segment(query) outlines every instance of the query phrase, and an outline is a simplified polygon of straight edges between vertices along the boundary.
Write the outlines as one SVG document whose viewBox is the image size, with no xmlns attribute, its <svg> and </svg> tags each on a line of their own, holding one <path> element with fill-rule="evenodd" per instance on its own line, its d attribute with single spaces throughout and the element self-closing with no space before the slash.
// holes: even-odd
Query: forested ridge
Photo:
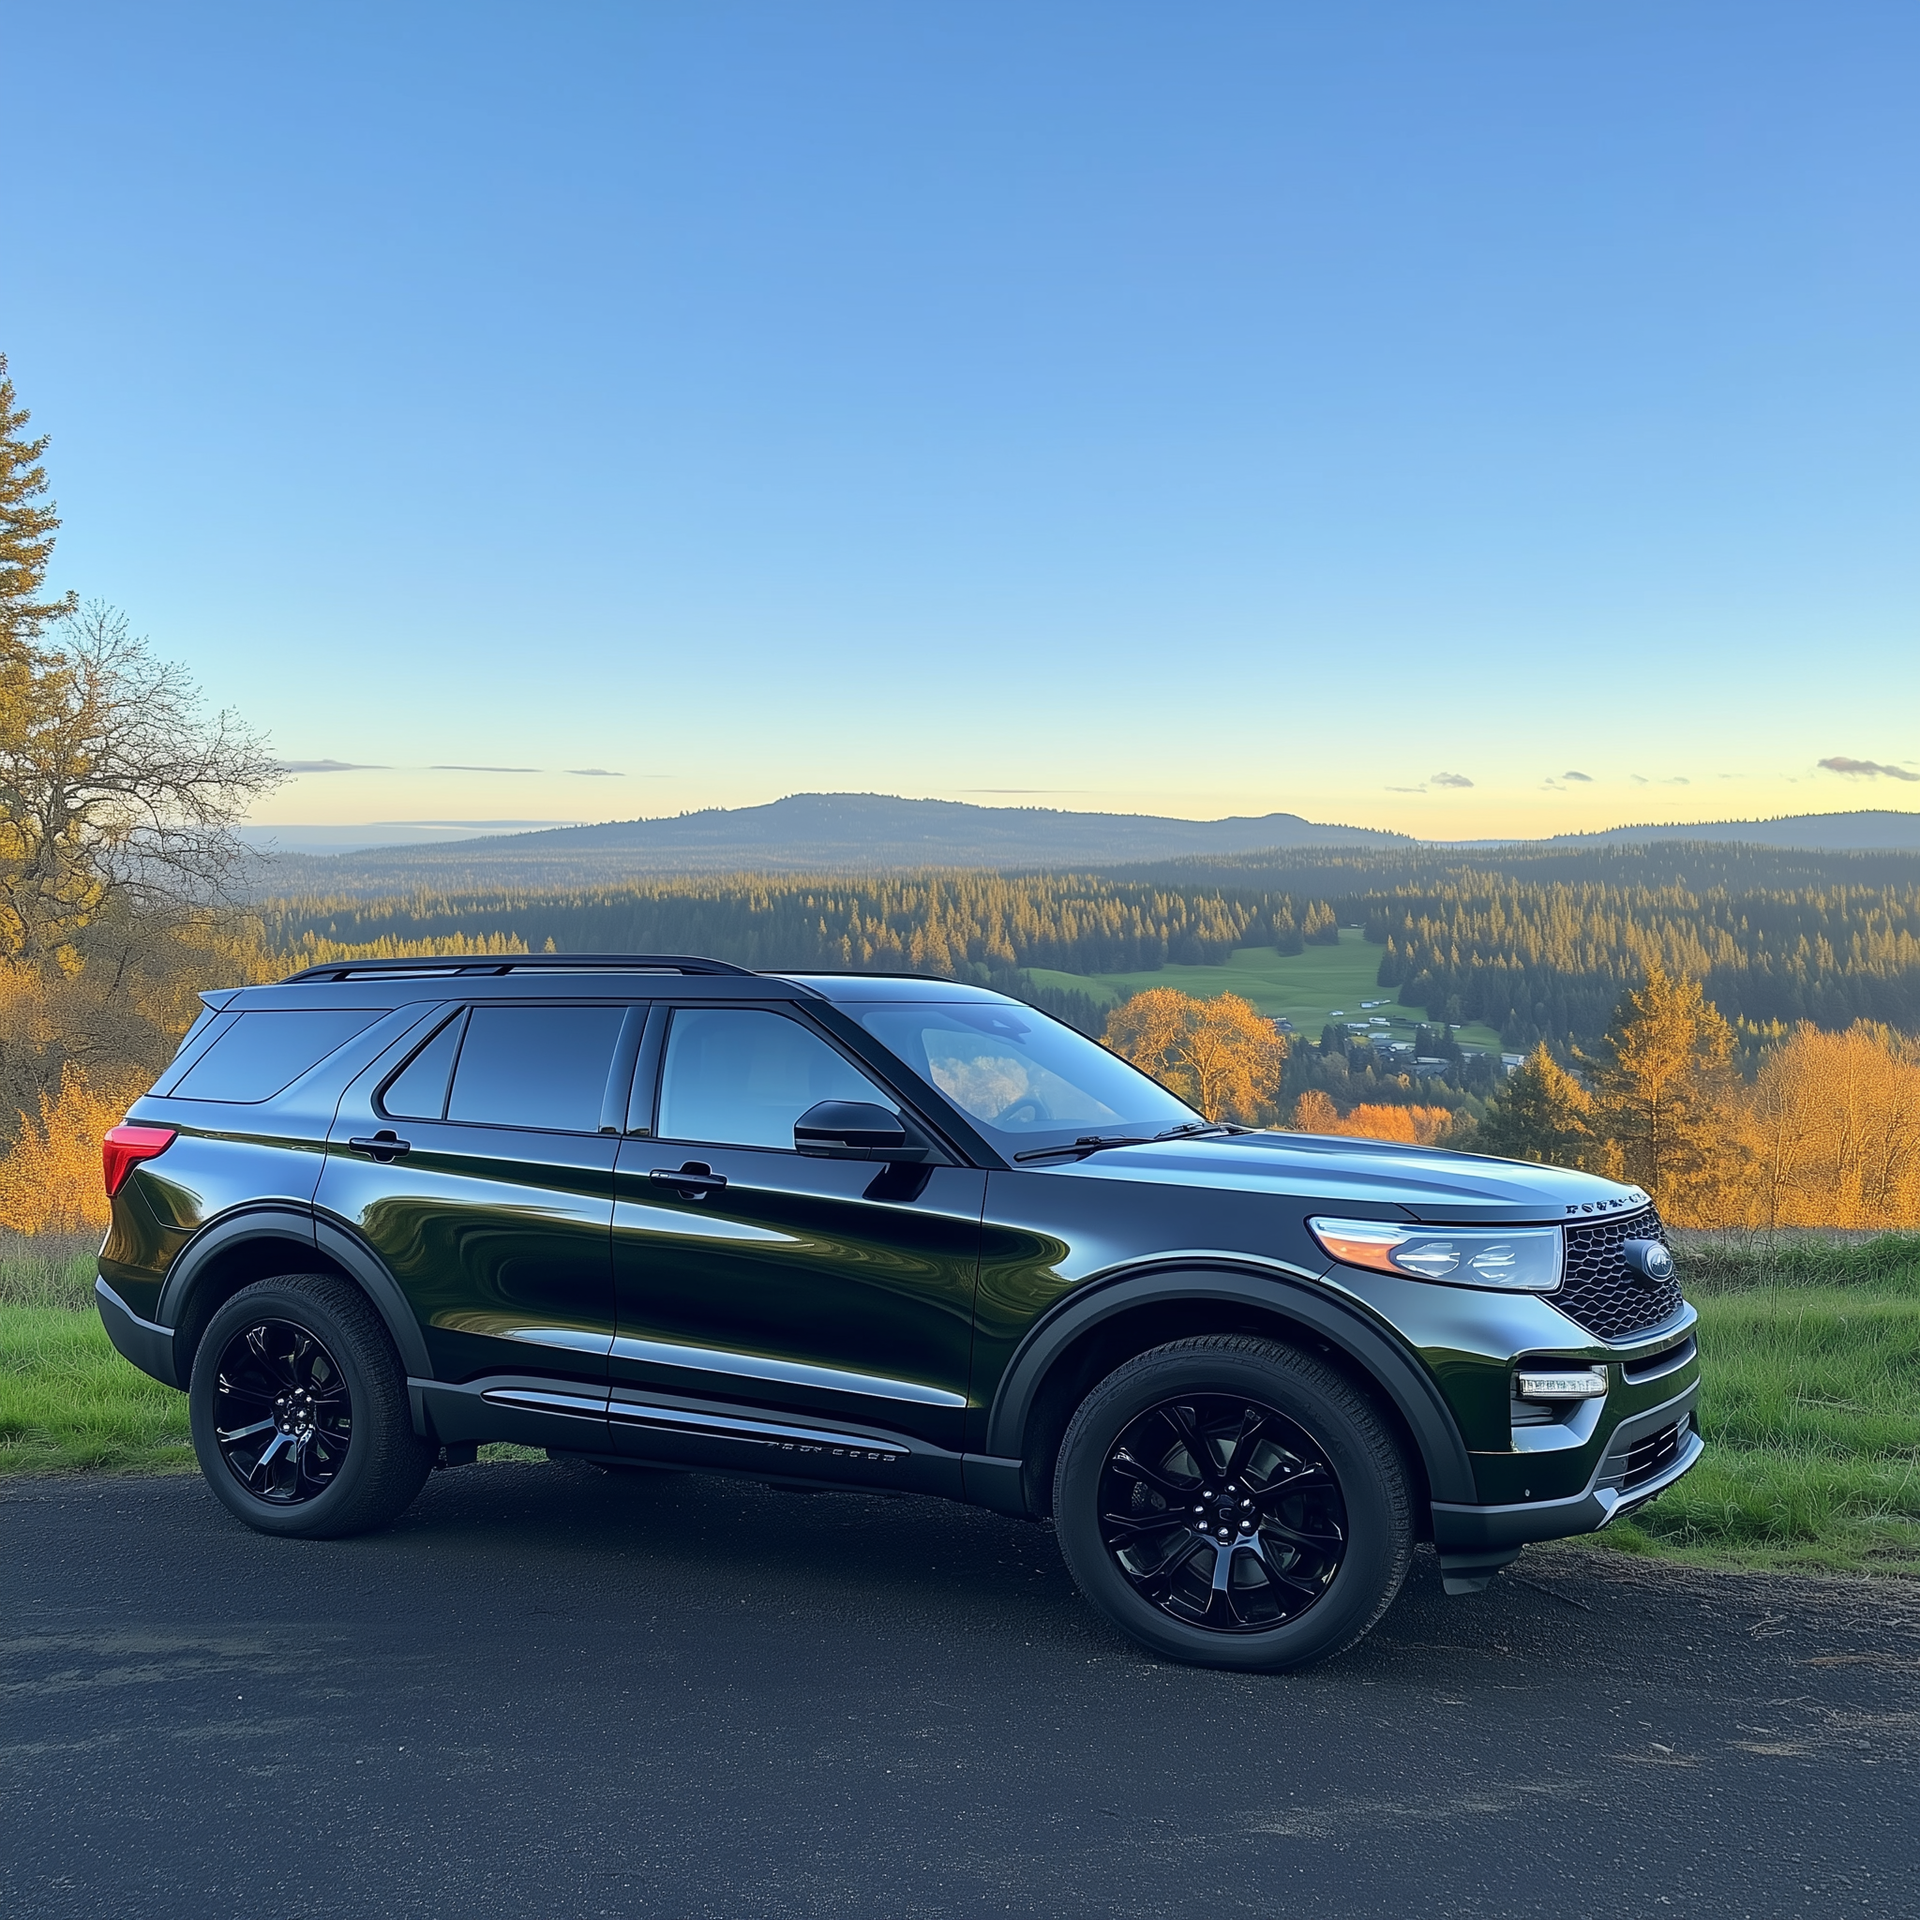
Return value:
<svg viewBox="0 0 1920 1920">
<path fill-rule="evenodd" d="M 1037 967 L 1081 974 L 1154 971 L 1168 964 L 1221 964 L 1235 948 L 1327 938 L 1336 924 L 1360 925 L 1382 949 L 1380 983 L 1437 1019 L 1487 1022 L 1513 1047 L 1590 1040 L 1654 962 L 1676 977 L 1696 977 L 1728 1018 L 1758 1027 L 1804 1020 L 1834 1031 L 1862 1018 L 1920 1032 L 1920 857 L 1894 854 L 1832 855 L 1670 844 L 1598 850 L 1323 852 L 1174 863 L 1102 874 L 1025 876 L 947 871 L 880 877 L 705 876 L 586 887 L 279 900 L 264 909 L 269 945 L 293 959 L 415 953 L 445 943 L 488 949 L 697 952 L 763 969 L 911 970 L 1018 987 L 1020 970 Z"/>
<path fill-rule="evenodd" d="M 537 948 L 550 940 L 559 950 L 699 952 L 757 968 L 909 970 L 956 976 L 972 966 L 1053 968 L 1080 973 L 1156 969 L 1168 963 L 1208 964 L 1275 937 L 1270 897 L 1255 893 L 1173 888 L 1079 877 L 1010 878 L 996 873 L 938 873 L 867 880 L 738 876 L 650 882 L 582 889 L 275 902 L 266 911 L 269 939 L 291 953 L 310 940 L 323 945 L 463 938 L 511 932 Z"/>
<path fill-rule="evenodd" d="M 1703 982 L 1708 998 L 1729 1018 L 1756 1026 L 1805 1020 L 1832 1030 L 1864 1018 L 1913 1032 L 1920 1024 L 1920 889 L 1814 888 L 1769 894 L 1693 893 L 1677 888 L 1539 887 L 1483 876 L 1453 892 L 1377 903 L 1369 927 L 1387 945 L 1378 979 L 1407 1003 L 1495 1026 L 1510 1045 L 1598 1033 L 1623 992 L 1644 979 L 1651 965 Z"/>
</svg>

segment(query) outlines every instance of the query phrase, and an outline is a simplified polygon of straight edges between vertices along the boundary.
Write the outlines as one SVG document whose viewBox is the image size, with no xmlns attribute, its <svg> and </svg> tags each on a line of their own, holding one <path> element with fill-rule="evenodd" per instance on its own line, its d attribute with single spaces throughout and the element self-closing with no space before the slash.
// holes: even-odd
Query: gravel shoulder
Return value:
<svg viewBox="0 0 1920 1920">
<path fill-rule="evenodd" d="M 511 1915 L 1402 1915 L 1909 1915 L 1920 1910 L 1920 1584 L 1713 1573 L 1570 1548 L 1530 1554 L 1476 1599 L 1446 1600 L 1429 1555 L 1376 1635 L 1341 1663 L 1258 1680 L 1161 1665 L 1110 1634 L 1075 1595 L 1047 1530 L 928 1500 L 778 1494 L 748 1482 L 502 1463 L 441 1474 L 394 1530 L 347 1543 L 273 1543 L 233 1522 L 195 1479 L 28 1476 L 0 1487 L 0 1911 L 26 1916 Z"/>
</svg>

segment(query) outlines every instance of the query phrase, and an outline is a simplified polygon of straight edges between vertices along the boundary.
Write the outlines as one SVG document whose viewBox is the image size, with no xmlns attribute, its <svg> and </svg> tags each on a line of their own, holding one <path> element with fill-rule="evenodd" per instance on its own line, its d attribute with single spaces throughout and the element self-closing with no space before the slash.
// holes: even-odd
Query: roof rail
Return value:
<svg viewBox="0 0 1920 1920">
<path fill-rule="evenodd" d="M 280 984 L 346 980 L 357 977 L 386 975 L 495 976 L 527 970 L 668 972 L 689 975 L 756 977 L 751 970 L 728 963 L 696 956 L 675 955 L 545 953 L 501 956 L 454 955 L 328 963 L 310 967 L 286 977 Z"/>
</svg>

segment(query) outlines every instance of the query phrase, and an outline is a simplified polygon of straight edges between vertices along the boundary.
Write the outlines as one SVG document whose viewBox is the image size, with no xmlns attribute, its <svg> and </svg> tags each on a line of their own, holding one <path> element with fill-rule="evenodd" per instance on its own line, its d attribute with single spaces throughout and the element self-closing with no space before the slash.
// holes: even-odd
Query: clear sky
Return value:
<svg viewBox="0 0 1920 1920">
<path fill-rule="evenodd" d="M 56 583 L 112 602 L 295 760 L 353 764 L 297 777 L 260 815 L 274 822 L 598 820 L 842 789 L 1202 816 L 1280 810 L 1443 837 L 1919 803 L 1920 642 L 1920 8 L 1609 0 L 1357 4 L 769 4 L 211 6 L 3 0 L 9 182 L 0 234 L 0 345 L 49 452 L 64 528 Z"/>
</svg>

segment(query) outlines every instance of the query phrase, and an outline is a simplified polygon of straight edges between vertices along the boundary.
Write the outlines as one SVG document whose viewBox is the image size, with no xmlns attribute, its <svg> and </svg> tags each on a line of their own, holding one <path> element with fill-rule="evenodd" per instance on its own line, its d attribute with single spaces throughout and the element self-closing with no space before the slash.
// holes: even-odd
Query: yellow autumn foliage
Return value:
<svg viewBox="0 0 1920 1920">
<path fill-rule="evenodd" d="M 1769 1055 L 1741 1101 L 1751 1157 L 1737 1214 L 1743 1224 L 1764 1227 L 1812 1225 L 1856 1229 L 1920 1227 L 1920 1043 L 1864 1020 L 1842 1033 L 1823 1032 L 1803 1022 Z"/>
<path fill-rule="evenodd" d="M 105 1232 L 110 1209 L 103 1185 L 101 1143 L 105 1132 L 122 1121 L 129 1105 L 144 1087 L 144 1077 L 112 1076 L 95 1086 L 82 1069 L 71 1063 L 63 1069 L 57 1093 L 40 1095 L 38 1116 L 24 1116 L 16 1143 L 0 1163 L 0 1227 L 19 1234 Z"/>
<path fill-rule="evenodd" d="M 1254 1122 L 1278 1095 L 1287 1044 L 1269 1019 L 1241 996 L 1223 993 L 1200 1000 L 1172 988 L 1154 988 L 1133 995 L 1108 1015 L 1105 1043 L 1214 1121 Z"/>
</svg>

